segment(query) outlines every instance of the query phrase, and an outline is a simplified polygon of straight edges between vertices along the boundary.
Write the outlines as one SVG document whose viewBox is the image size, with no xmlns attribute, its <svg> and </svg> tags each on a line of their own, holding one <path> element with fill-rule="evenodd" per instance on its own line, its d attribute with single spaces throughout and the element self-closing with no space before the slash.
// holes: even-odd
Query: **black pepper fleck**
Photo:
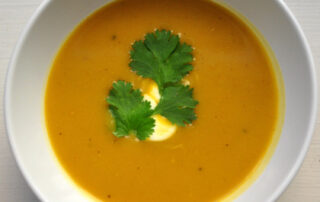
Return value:
<svg viewBox="0 0 320 202">
<path fill-rule="evenodd" d="M 117 36 L 116 35 L 112 35 L 112 38 L 110 39 L 115 40 L 117 39 Z"/>
<path fill-rule="evenodd" d="M 119 141 L 121 141 L 121 138 L 119 138 L 113 135 L 112 143 L 114 144 L 118 142 Z"/>
<path fill-rule="evenodd" d="M 110 200 L 111 196 L 109 193 L 107 196 Z"/>
<path fill-rule="evenodd" d="M 202 167 L 199 167 L 198 170 L 199 171 L 201 172 L 203 169 Z"/>
<path fill-rule="evenodd" d="M 225 144 L 226 147 L 230 146 L 228 145 L 230 144 Z"/>
<path fill-rule="evenodd" d="M 59 132 L 59 136 L 63 135 L 62 134 L 62 132 Z"/>
</svg>

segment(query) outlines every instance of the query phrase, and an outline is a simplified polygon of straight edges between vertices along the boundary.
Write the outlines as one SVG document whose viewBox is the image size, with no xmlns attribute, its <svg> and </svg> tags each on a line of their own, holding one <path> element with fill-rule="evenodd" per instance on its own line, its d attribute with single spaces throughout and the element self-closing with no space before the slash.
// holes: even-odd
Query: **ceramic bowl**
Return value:
<svg viewBox="0 0 320 202">
<path fill-rule="evenodd" d="M 87 201 L 86 195 L 79 191 L 63 171 L 52 151 L 48 138 L 44 120 L 44 96 L 47 79 L 51 64 L 59 48 L 71 31 L 84 19 L 94 11 L 109 2 L 108 0 L 44 0 L 31 19 L 23 32 L 14 52 L 11 60 L 6 80 L 5 95 L 5 119 L 7 131 L 13 151 L 20 169 L 35 193 L 43 201 Z M 236 201 L 250 202 L 275 200 L 287 186 L 298 170 L 303 160 L 310 142 L 315 124 L 317 103 L 315 70 L 310 49 L 299 25 L 283 1 L 279 0 L 258 1 L 254 0 L 226 0 L 221 3 L 228 5 L 250 21 L 262 35 L 271 47 L 278 61 L 282 73 L 285 89 L 285 118 L 282 133 L 275 151 L 267 166 L 255 182 L 238 197 Z"/>
</svg>

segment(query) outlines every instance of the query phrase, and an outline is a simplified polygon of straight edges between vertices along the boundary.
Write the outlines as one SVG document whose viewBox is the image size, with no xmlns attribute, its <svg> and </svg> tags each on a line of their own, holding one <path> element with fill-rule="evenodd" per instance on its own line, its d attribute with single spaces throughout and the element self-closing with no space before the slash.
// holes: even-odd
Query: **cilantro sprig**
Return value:
<svg viewBox="0 0 320 202">
<path fill-rule="evenodd" d="M 188 86 L 185 86 L 181 84 L 177 84 L 179 85 L 171 86 L 165 88 L 162 95 L 159 103 L 154 110 L 154 114 L 159 114 L 167 118 L 171 123 L 176 124 L 180 126 L 185 126 L 185 123 L 191 124 L 190 123 L 197 118 L 194 112 L 195 107 L 199 102 L 193 99 L 193 89 Z"/>
<path fill-rule="evenodd" d="M 155 122 L 153 115 L 159 114 L 165 117 L 172 123 L 181 126 L 192 123 L 197 117 L 194 110 L 198 102 L 193 97 L 193 89 L 181 83 L 182 78 L 188 74 L 194 68 L 191 64 L 193 59 L 192 52 L 192 47 L 184 43 L 181 45 L 179 36 L 171 33 L 171 31 L 161 30 L 156 30 L 155 32 L 146 34 L 144 41 L 137 41 L 132 45 L 132 49 L 130 53 L 131 59 L 130 66 L 134 72 L 143 77 L 153 79 L 157 84 L 161 97 L 159 103 L 153 110 L 149 101 L 144 100 L 140 90 L 138 89 L 134 90 L 132 84 L 124 81 L 118 81 L 114 83 L 107 99 L 109 105 L 109 109 L 115 121 L 115 130 L 113 134 L 118 137 L 122 137 L 131 134 L 135 134 L 138 139 L 145 140 L 154 132 Z"/>
<path fill-rule="evenodd" d="M 115 124 L 116 128 L 114 132 L 114 136 L 121 137 L 126 136 L 131 133 L 134 133 L 139 140 L 144 140 L 148 137 L 153 133 L 155 124 L 155 120 L 151 117 L 153 113 L 150 102 L 144 100 L 140 90 L 134 90 L 131 83 L 127 83 L 123 81 L 119 81 L 114 83 L 112 88 L 106 101 L 109 103 L 109 108 L 115 120 Z"/>
<path fill-rule="evenodd" d="M 190 64 L 193 59 L 191 52 L 192 52 L 192 47 L 184 43 L 182 45 L 178 35 L 174 35 L 169 31 L 163 30 L 161 31 L 157 30 L 153 33 L 146 34 L 144 41 L 136 41 L 133 45 L 130 54 L 132 60 L 129 65 L 135 73 L 145 78 L 149 78 L 153 80 L 157 83 L 161 95 L 165 87 L 180 82 L 182 78 L 190 72 L 194 67 Z"/>
</svg>

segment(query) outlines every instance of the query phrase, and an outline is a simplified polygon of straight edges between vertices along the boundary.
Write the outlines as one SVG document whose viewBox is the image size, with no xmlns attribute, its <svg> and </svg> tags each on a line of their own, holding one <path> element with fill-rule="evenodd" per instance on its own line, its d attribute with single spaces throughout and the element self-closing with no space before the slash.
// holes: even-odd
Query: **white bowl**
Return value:
<svg viewBox="0 0 320 202">
<path fill-rule="evenodd" d="M 42 201 L 86 201 L 87 199 L 75 186 L 58 164 L 49 143 L 44 121 L 44 98 L 45 88 L 50 66 L 60 46 L 72 30 L 88 15 L 108 2 L 108 0 L 45 0 L 34 14 L 23 33 L 13 54 L 7 76 L 5 94 L 5 118 L 7 130 L 11 145 L 20 169 L 34 191 Z M 285 87 L 286 112 L 284 124 L 281 136 L 275 152 L 265 170 L 253 184 L 237 198 L 237 201 L 249 202 L 254 201 L 272 201 L 276 199 L 290 182 L 299 168 L 305 155 L 310 142 L 315 123 L 317 97 L 315 72 L 311 53 L 304 36 L 298 24 L 282 0 L 257 1 L 253 0 L 225 0 L 224 2 L 246 17 L 259 31 L 265 38 L 271 47 L 280 65 Z"/>
</svg>

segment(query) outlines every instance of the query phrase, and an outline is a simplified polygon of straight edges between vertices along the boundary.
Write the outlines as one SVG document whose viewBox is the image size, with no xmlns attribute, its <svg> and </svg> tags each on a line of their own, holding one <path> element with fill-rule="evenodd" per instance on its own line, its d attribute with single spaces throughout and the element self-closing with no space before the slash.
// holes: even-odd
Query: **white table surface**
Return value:
<svg viewBox="0 0 320 202">
<path fill-rule="evenodd" d="M 42 0 L 0 0 L 0 99 L 0 189 L 0 202 L 30 202 L 39 201 L 28 186 L 19 170 L 11 152 L 5 133 L 3 119 L 3 92 L 5 76 L 9 59 L 17 40 L 26 23 L 29 19 Z M 309 151 L 299 172 L 295 178 L 287 189 L 278 200 L 280 202 L 320 202 L 320 120 L 318 120 L 316 129 Z M 319 75 L 320 61 L 320 0 L 284 0 L 288 5 L 300 23 L 304 31 L 311 46 L 315 60 L 318 75 Z"/>
</svg>

